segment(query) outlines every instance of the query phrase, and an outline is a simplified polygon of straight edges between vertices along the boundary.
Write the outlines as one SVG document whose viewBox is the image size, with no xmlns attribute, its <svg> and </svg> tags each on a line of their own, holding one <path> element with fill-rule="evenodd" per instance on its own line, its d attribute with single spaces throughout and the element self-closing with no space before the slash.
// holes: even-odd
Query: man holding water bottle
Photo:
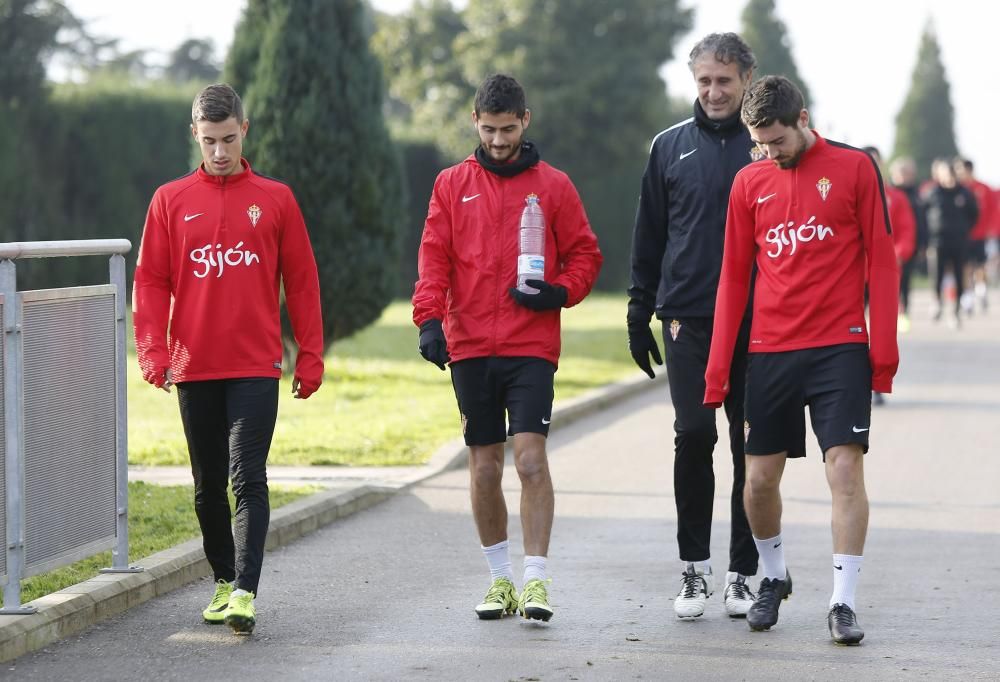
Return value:
<svg viewBox="0 0 1000 682">
<path fill-rule="evenodd" d="M 578 304 L 591 290 L 603 260 L 575 186 L 565 174 L 541 160 L 537 147 L 523 138 L 530 119 L 522 86 L 511 76 L 499 74 L 488 77 L 476 92 L 472 121 L 481 141 L 472 156 L 440 173 L 433 188 L 419 252 L 418 276 L 412 301 L 414 322 L 419 328 L 420 355 L 443 370 L 449 363 L 465 441 L 470 450 L 471 498 L 473 514 L 492 582 L 476 612 L 480 619 L 491 620 L 516 611 L 526 618 L 548 621 L 553 612 L 548 599 L 547 556 L 554 509 L 554 497 L 545 448 L 553 399 L 553 380 L 560 352 L 560 309 Z M 504 442 L 513 435 L 514 463 L 522 486 L 520 510 L 524 545 L 524 568 L 521 593 L 517 591 L 508 546 L 506 505 L 501 487 L 504 464 Z"/>
</svg>

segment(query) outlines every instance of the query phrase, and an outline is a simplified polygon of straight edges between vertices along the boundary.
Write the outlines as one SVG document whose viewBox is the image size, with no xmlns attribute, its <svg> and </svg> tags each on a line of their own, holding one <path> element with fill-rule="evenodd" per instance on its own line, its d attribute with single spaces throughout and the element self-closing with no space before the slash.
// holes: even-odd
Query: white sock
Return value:
<svg viewBox="0 0 1000 682">
<path fill-rule="evenodd" d="M 492 580 L 502 577 L 507 577 L 513 584 L 514 578 L 509 552 L 509 545 L 508 540 L 505 540 L 489 547 L 483 546 L 482 549 L 488 563 Z"/>
<path fill-rule="evenodd" d="M 779 534 L 772 538 L 764 539 L 754 538 L 763 570 L 763 577 L 771 579 L 784 580 L 787 572 L 781 535 Z"/>
<path fill-rule="evenodd" d="M 232 597 L 237 597 L 243 595 L 248 594 L 248 591 L 245 590 L 240 588 L 235 588 L 231 594 Z"/>
<path fill-rule="evenodd" d="M 546 570 L 547 557 L 541 556 L 536 556 L 526 555 L 523 562 L 524 570 L 523 585 L 525 585 L 531 580 L 539 579 L 543 581 L 547 579 Z"/>
<path fill-rule="evenodd" d="M 703 560 L 705 561 L 685 562 L 685 572 L 694 568 L 695 573 L 703 575 L 711 575 L 712 572 L 710 560 Z"/>
<path fill-rule="evenodd" d="M 839 554 L 833 554 L 833 593 L 831 597 L 829 606 L 832 608 L 837 603 L 847 604 L 853 611 L 855 608 L 855 593 L 864 556 L 859 556 Z"/>
</svg>

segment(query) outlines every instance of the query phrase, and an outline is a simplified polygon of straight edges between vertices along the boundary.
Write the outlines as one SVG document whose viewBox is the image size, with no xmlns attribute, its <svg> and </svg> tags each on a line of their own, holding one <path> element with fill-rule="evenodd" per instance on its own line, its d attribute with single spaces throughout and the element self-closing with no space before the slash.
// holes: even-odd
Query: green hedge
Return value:
<svg viewBox="0 0 1000 682">
<path fill-rule="evenodd" d="M 63 86 L 56 89 L 40 121 L 36 118 L 21 122 L 18 133 L 21 149 L 30 149 L 30 166 L 22 168 L 26 153 L 0 156 L 0 178 L 23 171 L 20 195 L 14 197 L 16 210 L 0 214 L 0 237 L 5 241 L 128 238 L 134 245 L 128 259 L 130 275 L 134 266 L 147 206 L 155 188 L 167 180 L 185 174 L 190 168 L 191 139 L 189 129 L 191 95 L 175 86 L 126 87 L 109 83 L 86 86 Z M 107 258 L 96 257 L 23 261 L 18 266 L 19 286 L 24 289 L 107 282 Z"/>
</svg>

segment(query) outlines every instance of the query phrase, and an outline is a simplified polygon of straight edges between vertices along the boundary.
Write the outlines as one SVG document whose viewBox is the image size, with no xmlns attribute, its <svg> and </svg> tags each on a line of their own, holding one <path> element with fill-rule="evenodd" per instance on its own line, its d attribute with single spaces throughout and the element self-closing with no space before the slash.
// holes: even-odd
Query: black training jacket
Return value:
<svg viewBox="0 0 1000 682">
<path fill-rule="evenodd" d="M 925 197 L 925 203 L 927 207 L 927 221 L 930 246 L 958 246 L 964 244 L 976 223 L 979 215 L 978 206 L 973 192 L 960 184 L 950 188 L 934 184 Z"/>
<path fill-rule="evenodd" d="M 694 116 L 663 131 L 654 138 L 643 178 L 633 234 L 631 261 L 630 311 L 637 305 L 660 318 L 681 317 L 713 317 L 721 266 L 729 194 L 736 172 L 757 158 L 749 133 L 739 120 L 739 113 L 723 121 L 711 121 L 696 100 Z"/>
</svg>

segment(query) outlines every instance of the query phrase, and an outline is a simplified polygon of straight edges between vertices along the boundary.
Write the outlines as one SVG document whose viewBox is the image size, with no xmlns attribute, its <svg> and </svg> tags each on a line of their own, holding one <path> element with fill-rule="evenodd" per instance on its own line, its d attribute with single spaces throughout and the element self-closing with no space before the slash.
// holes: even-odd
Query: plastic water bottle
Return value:
<svg viewBox="0 0 1000 682">
<path fill-rule="evenodd" d="M 519 249 L 517 277 L 517 289 L 524 293 L 533 294 L 538 293 L 538 289 L 526 285 L 525 281 L 529 279 L 544 280 L 545 260 L 545 222 L 538 196 L 530 193 L 526 198 L 526 205 L 523 210 L 520 222 Z"/>
</svg>

